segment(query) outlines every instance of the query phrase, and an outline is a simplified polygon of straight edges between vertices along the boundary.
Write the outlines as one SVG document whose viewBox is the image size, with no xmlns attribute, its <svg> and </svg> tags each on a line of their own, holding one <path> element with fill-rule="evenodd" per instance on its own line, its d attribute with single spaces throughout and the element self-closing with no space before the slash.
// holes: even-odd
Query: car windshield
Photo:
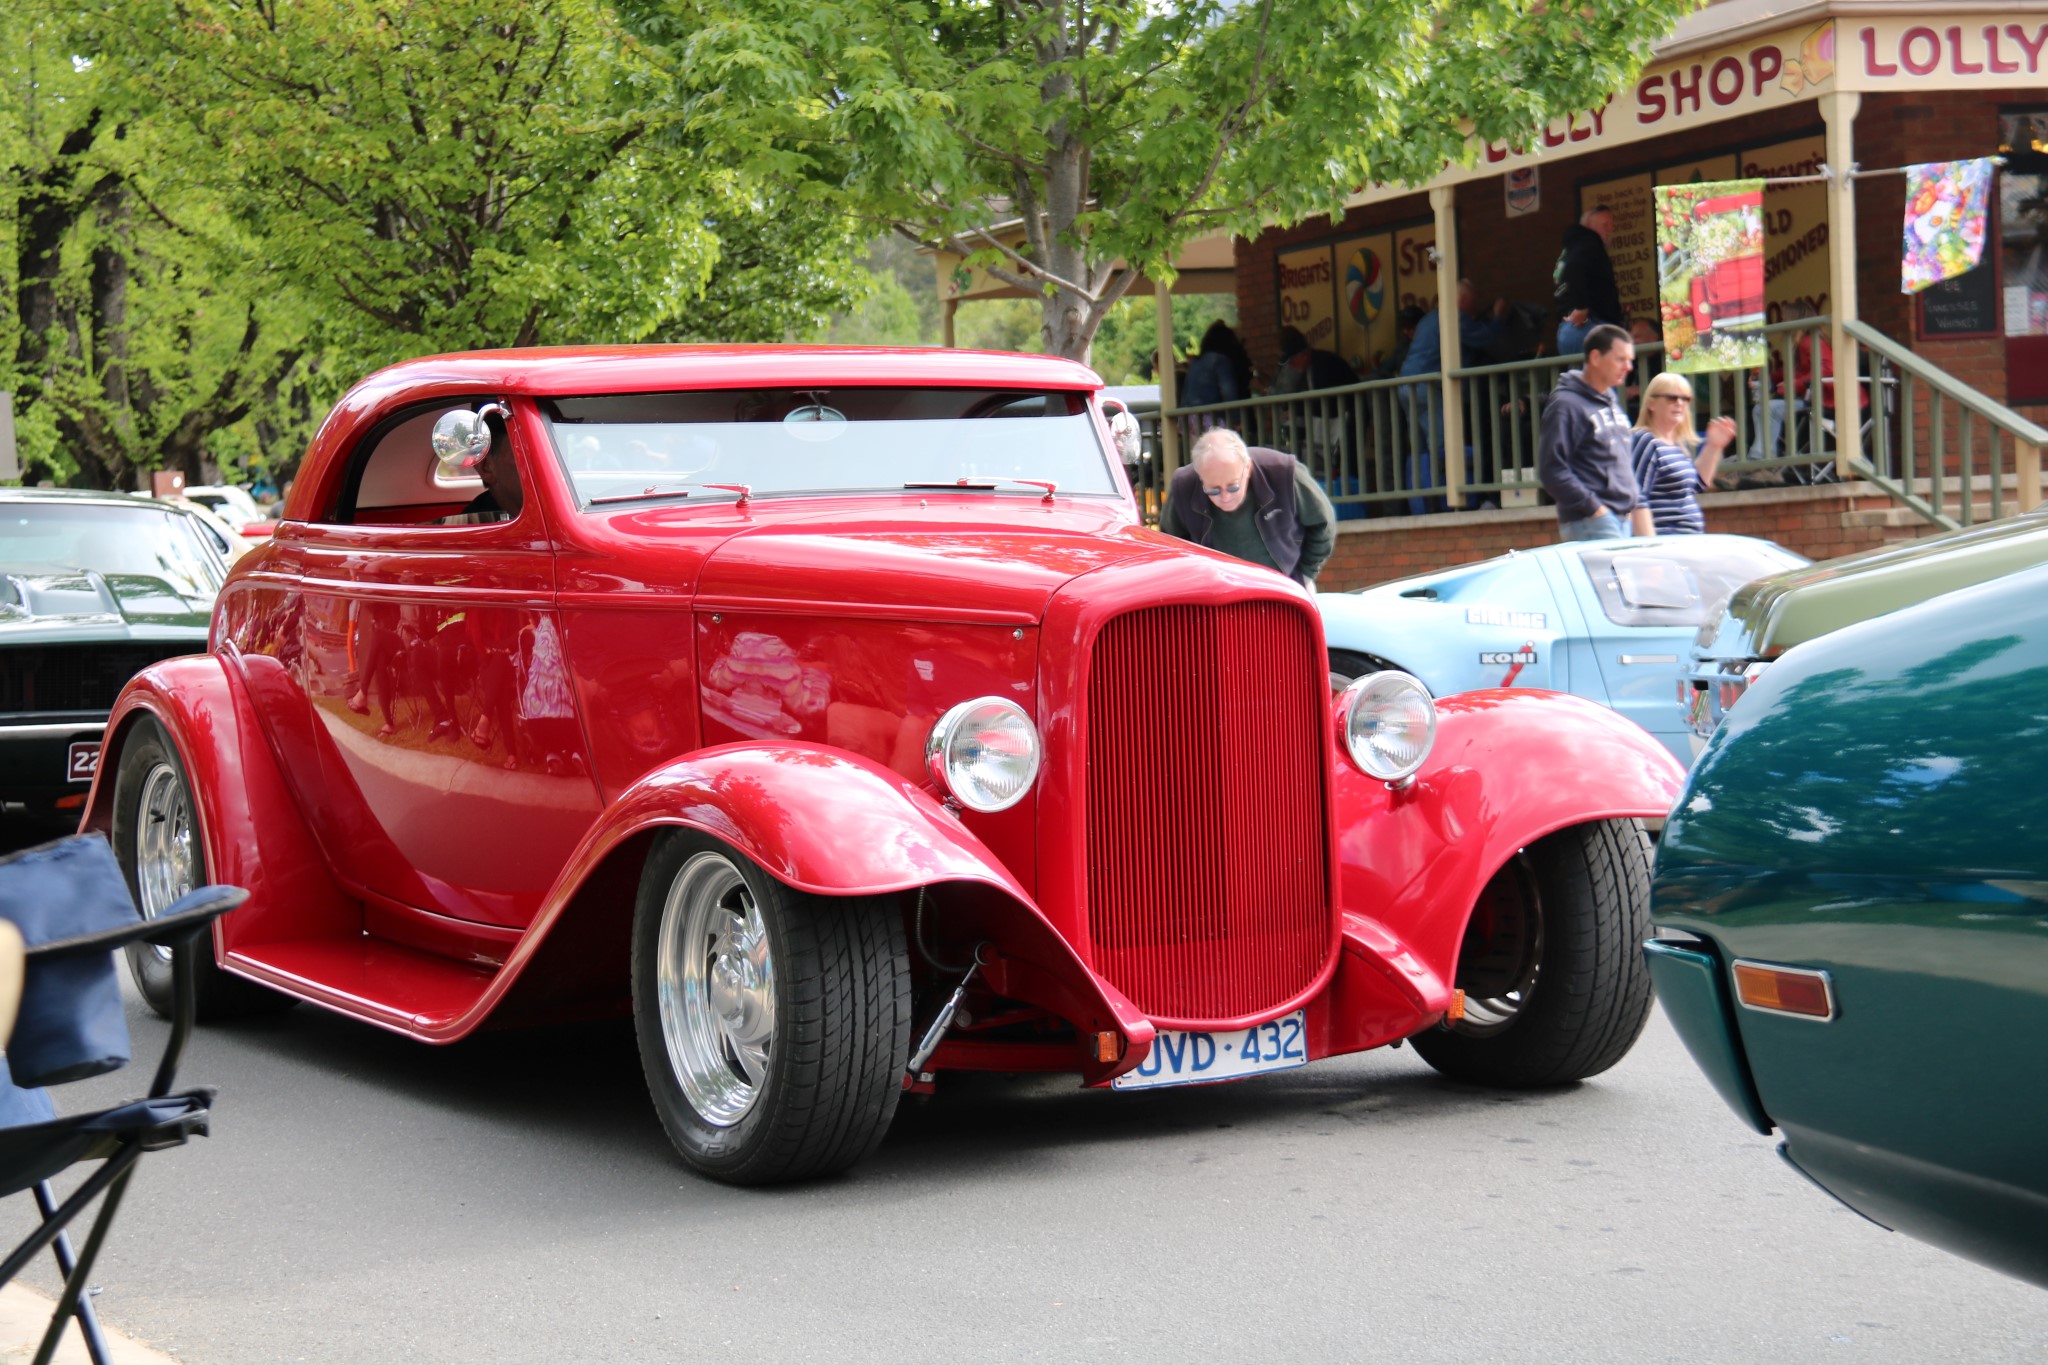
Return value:
<svg viewBox="0 0 2048 1365">
<path fill-rule="evenodd" d="M 1119 489 L 1083 393 L 956 388 L 826 388 L 725 390 L 542 400 L 556 449 L 583 504 L 642 498 L 733 498 L 740 484 L 756 495 L 958 487 L 1040 497 L 1044 490 L 1019 481 L 1055 484 L 1061 494 L 1117 495 Z"/>
<path fill-rule="evenodd" d="M 1579 557 L 1611 622 L 1626 626 L 1696 626 L 1721 609 L 1735 590 L 1755 579 L 1809 563 L 1804 558 L 1764 541 L 1713 537 L 1670 537 L 1614 549 L 1589 549 Z"/>
<path fill-rule="evenodd" d="M 205 542 L 193 517 L 141 501 L 132 506 L 51 501 L 0 503 L 0 568 L 22 571 L 83 570 L 118 576 L 143 576 L 161 580 L 186 599 L 210 599 L 224 582 L 225 566 L 220 556 Z"/>
</svg>

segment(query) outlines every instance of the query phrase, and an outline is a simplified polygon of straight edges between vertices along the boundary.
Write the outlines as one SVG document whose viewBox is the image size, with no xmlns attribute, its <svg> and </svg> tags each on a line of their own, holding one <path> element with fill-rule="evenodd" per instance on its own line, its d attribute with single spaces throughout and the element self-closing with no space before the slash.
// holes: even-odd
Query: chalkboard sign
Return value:
<svg viewBox="0 0 2048 1365">
<path fill-rule="evenodd" d="M 1995 253 L 1987 250 L 1982 264 L 1964 274 L 1931 286 L 1919 293 L 1918 332 L 1921 337 L 1956 338 L 2003 335 Z"/>
</svg>

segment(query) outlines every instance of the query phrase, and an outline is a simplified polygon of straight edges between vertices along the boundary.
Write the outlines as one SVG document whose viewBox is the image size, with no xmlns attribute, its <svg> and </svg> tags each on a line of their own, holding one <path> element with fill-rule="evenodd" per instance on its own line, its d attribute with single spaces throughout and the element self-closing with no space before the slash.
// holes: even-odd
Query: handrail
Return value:
<svg viewBox="0 0 2048 1365">
<path fill-rule="evenodd" d="M 1958 403 L 1967 410 L 1999 427 L 2018 440 L 2033 446 L 2048 445 L 2048 430 L 1962 383 L 1924 358 L 1898 344 L 1860 320 L 1852 319 L 1844 323 L 1845 331 L 1865 347 L 1918 378 L 1945 397 Z"/>
<path fill-rule="evenodd" d="M 1277 394 L 1272 393 L 1196 407 L 1178 407 L 1164 410 L 1161 415 L 1167 418 L 1249 408 L 1274 406 L 1309 401 L 1320 401 L 1355 394 L 1412 386 L 1420 383 L 1441 381 L 1441 372 L 1434 372 L 1362 381 L 1348 385 Z"/>
</svg>

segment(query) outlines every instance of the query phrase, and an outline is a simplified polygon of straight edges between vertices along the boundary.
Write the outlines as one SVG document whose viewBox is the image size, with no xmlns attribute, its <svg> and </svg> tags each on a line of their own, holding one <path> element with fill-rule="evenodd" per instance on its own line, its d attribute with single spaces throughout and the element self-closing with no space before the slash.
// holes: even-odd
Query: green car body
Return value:
<svg viewBox="0 0 2048 1365">
<path fill-rule="evenodd" d="M 1723 610 L 1699 629 L 1680 694 L 1697 753 L 1747 685 L 1765 666 L 1788 650 L 1843 627 L 1921 603 L 1946 593 L 2048 562 L 2048 506 L 2036 512 L 1946 534 L 1893 544 L 1761 578 L 1734 593 Z"/>
<path fill-rule="evenodd" d="M 1789 652 L 1760 677 L 1704 750 L 1667 824 L 1656 862 L 1652 912 L 1661 937 L 1646 947 L 1659 996 L 1690 1051 L 1737 1113 L 1760 1131 L 1780 1130 L 1789 1161 L 1869 1218 L 2048 1287 L 2048 921 L 2048 788 L 2040 755 L 2048 742 L 2048 567 L 2035 567 L 1835 632 Z M 1737 1001 L 1730 967 L 1737 959 L 1827 974 L 1833 1018 L 1766 1012 Z"/>
</svg>

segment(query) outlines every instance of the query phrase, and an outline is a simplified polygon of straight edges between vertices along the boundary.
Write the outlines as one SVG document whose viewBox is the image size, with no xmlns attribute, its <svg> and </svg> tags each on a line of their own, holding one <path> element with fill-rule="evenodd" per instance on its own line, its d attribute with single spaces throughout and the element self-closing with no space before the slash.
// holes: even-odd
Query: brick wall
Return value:
<svg viewBox="0 0 2048 1365">
<path fill-rule="evenodd" d="M 1553 508 L 1527 508 L 1342 522 L 1334 551 L 1317 584 L 1324 591 L 1343 591 L 1556 542 L 1558 522 Z M 1867 484 L 1856 483 L 1816 488 L 1769 489 L 1704 495 L 1700 500 L 1710 530 L 1767 538 L 1818 561 L 1875 547 L 1897 537 L 1936 533 L 1938 528 L 1917 519 L 1903 520 L 1889 497 Z"/>
</svg>

